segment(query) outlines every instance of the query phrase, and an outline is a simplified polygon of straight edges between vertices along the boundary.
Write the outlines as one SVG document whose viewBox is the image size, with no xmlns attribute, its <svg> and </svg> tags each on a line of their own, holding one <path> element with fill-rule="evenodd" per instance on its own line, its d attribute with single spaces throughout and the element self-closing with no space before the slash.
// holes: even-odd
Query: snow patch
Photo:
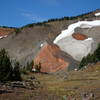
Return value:
<svg viewBox="0 0 100 100">
<path fill-rule="evenodd" d="M 4 36 L 0 36 L 0 39 L 4 38 L 2 37 Z"/>
<path fill-rule="evenodd" d="M 90 38 L 88 38 L 83 41 L 92 41 L 94 39 Z"/>
<path fill-rule="evenodd" d="M 44 44 L 41 44 L 40 47 L 43 47 Z"/>
<path fill-rule="evenodd" d="M 0 36 L 0 39 L 5 38 L 8 36 L 6 35 L 4 36 Z"/>
<path fill-rule="evenodd" d="M 79 69 L 75 68 L 74 71 L 77 71 Z"/>
<path fill-rule="evenodd" d="M 98 26 L 100 26 L 100 20 L 96 20 L 92 21 L 80 21 L 75 23 L 68 26 L 68 29 L 62 31 L 60 35 L 59 34 L 53 42 L 54 42 L 56 45 L 58 41 L 68 36 L 71 36 L 74 32 L 74 31 L 77 27 L 84 28 L 90 28 Z"/>
<path fill-rule="evenodd" d="M 98 13 L 96 13 L 95 16 L 100 16 L 100 12 Z"/>
<path fill-rule="evenodd" d="M 9 35 L 4 35 L 6 36 L 2 36 L 5 38 Z"/>
<path fill-rule="evenodd" d="M 34 68 L 33 67 L 32 72 L 36 72 L 36 69 Z"/>
</svg>

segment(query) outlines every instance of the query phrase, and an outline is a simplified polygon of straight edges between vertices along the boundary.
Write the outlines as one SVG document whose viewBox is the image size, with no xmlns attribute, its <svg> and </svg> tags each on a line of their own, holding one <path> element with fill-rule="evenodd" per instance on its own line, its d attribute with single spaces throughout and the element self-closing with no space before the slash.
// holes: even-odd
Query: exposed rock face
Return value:
<svg viewBox="0 0 100 100">
<path fill-rule="evenodd" d="M 0 28 L 0 36 L 4 36 L 9 34 L 10 33 L 14 31 L 14 29 L 6 28 Z"/>
<path fill-rule="evenodd" d="M 41 72 L 56 72 L 62 70 L 66 68 L 68 68 L 68 67 L 71 63 L 72 60 L 70 59 L 72 59 L 71 56 L 68 55 L 62 51 L 60 49 L 57 45 L 49 43 L 47 44 L 45 44 L 41 49 L 39 53 L 35 59 L 34 61 L 36 65 L 37 64 L 41 63 Z M 73 62 L 75 62 L 74 60 Z"/>
<path fill-rule="evenodd" d="M 74 33 L 73 35 L 72 33 L 72 37 L 76 39 L 77 40 L 83 40 L 87 39 L 87 36 L 83 34 L 78 33 Z"/>
<path fill-rule="evenodd" d="M 5 48 L 8 52 L 11 58 L 11 59 L 15 59 L 21 63 L 21 65 L 26 66 L 27 64 L 27 62 L 31 62 L 33 59 L 37 54 L 40 50 L 40 48 L 41 50 L 40 45 L 44 43 L 44 41 L 48 39 L 49 37 L 49 40 L 53 40 L 62 29 L 65 29 L 65 27 L 59 28 L 62 26 L 60 25 L 67 26 L 67 24 L 71 24 L 69 23 L 71 22 L 67 23 L 66 21 L 62 21 L 60 22 L 53 22 L 49 24 L 45 25 L 36 25 L 33 27 L 27 27 L 23 29 L 18 33 L 16 34 L 14 31 L 12 35 L 11 33 L 7 38 L 0 39 L 0 49 L 3 48 Z"/>
<path fill-rule="evenodd" d="M 30 25 L 21 29 L 21 31 L 18 31 L 20 32 L 16 34 L 14 31 L 12 35 L 11 33 L 8 37 L 1 39 L 0 40 L 0 49 L 3 48 L 5 48 L 8 52 L 11 58 L 11 59 L 15 59 L 21 63 L 21 65 L 26 66 L 27 64 L 27 62 L 31 62 L 36 55 L 37 55 L 40 50 L 40 45 L 44 43 L 44 41 L 49 39 L 50 41 L 54 41 L 55 38 L 59 35 L 61 31 L 67 29 L 69 25 L 70 25 L 77 22 L 78 21 L 83 21 L 83 17 L 79 17 L 79 18 L 72 19 L 72 20 L 65 19 L 58 21 L 60 20 L 48 22 L 42 25 L 43 24 L 39 25 Z M 95 39 L 97 40 L 97 37 L 99 41 L 100 40 L 99 37 L 100 37 L 98 33 L 98 35 L 96 35 L 97 31 L 99 34 L 100 30 L 100 27 L 96 28 L 96 27 L 91 30 L 92 29 L 83 29 L 83 31 L 86 30 L 85 32 L 75 32 L 78 33 L 85 33 L 87 37 L 88 36 L 87 33 L 90 33 L 96 37 Z M 93 15 L 97 12 L 94 12 L 94 14 L 92 13 L 87 14 L 83 15 L 86 19 L 84 19 L 88 21 L 93 20 L 100 20 L 100 16 L 96 17 Z M 89 37 L 91 37 L 90 35 Z"/>
</svg>

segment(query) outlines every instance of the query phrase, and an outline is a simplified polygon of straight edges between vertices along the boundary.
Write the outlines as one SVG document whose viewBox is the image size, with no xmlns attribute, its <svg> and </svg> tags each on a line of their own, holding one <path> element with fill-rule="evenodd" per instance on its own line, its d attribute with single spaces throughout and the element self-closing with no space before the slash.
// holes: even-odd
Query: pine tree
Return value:
<svg viewBox="0 0 100 100">
<path fill-rule="evenodd" d="M 0 81 L 6 81 L 10 79 L 10 77 L 12 70 L 12 66 L 10 60 L 10 58 L 5 50 L 6 49 L 1 49 L 0 54 Z"/>
<path fill-rule="evenodd" d="M 27 63 L 26 70 L 31 72 L 33 67 L 34 63 L 32 60 L 30 63 Z"/>
<path fill-rule="evenodd" d="M 1 49 L 0 52 L 0 79 L 1 83 L 3 81 L 20 81 L 21 79 L 20 67 L 19 69 L 20 65 L 19 64 L 17 61 L 14 65 L 14 68 L 13 68 L 11 63 L 10 58 L 8 55 L 8 53 L 4 50 L 6 49 Z"/>
<path fill-rule="evenodd" d="M 21 77 L 20 66 L 19 62 L 15 62 L 14 67 L 12 73 L 12 79 L 11 80 L 17 81 L 21 81 Z"/>
</svg>

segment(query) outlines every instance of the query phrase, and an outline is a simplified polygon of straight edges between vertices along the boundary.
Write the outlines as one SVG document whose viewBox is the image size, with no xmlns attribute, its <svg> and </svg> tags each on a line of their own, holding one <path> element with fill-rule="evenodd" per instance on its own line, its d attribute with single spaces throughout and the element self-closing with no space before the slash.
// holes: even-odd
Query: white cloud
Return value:
<svg viewBox="0 0 100 100">
<path fill-rule="evenodd" d="M 27 9 L 20 9 L 22 8 L 18 9 L 20 11 L 21 15 L 22 16 L 27 19 L 35 22 L 40 22 L 46 20 L 46 19 L 36 14 L 32 14 L 34 13 L 31 11 L 25 10 Z"/>
<path fill-rule="evenodd" d="M 30 20 L 35 21 L 36 22 L 45 20 L 45 19 L 40 17 L 40 16 L 35 15 L 31 13 L 22 13 L 22 15 Z"/>
</svg>

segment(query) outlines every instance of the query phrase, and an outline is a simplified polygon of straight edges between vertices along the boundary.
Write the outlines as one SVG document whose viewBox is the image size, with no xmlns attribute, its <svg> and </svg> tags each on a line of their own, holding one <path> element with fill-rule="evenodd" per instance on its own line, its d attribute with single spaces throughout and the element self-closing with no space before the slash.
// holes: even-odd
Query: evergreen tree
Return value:
<svg viewBox="0 0 100 100">
<path fill-rule="evenodd" d="M 5 50 L 6 49 L 1 49 L 0 54 L 0 81 L 6 81 L 10 79 L 11 74 L 12 70 L 12 66 L 10 60 L 10 58 Z"/>
<path fill-rule="evenodd" d="M 21 79 L 20 67 L 19 69 L 20 65 L 19 64 L 17 61 L 14 65 L 14 68 L 13 68 L 11 63 L 10 58 L 8 55 L 8 53 L 4 50 L 6 49 L 1 49 L 0 52 L 0 79 L 1 83 L 3 81 L 20 81 Z"/>
<path fill-rule="evenodd" d="M 17 81 L 21 81 L 21 77 L 20 66 L 19 62 L 15 62 L 14 67 L 12 73 L 12 79 L 11 80 Z"/>
<path fill-rule="evenodd" d="M 26 70 L 31 72 L 33 67 L 34 63 L 32 60 L 30 63 L 27 63 Z"/>
</svg>

